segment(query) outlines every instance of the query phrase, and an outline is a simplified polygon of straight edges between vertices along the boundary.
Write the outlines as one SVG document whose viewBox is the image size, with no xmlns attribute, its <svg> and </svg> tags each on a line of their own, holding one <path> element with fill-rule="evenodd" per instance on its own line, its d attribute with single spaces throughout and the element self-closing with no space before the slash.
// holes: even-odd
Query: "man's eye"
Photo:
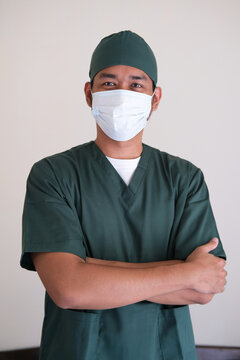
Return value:
<svg viewBox="0 0 240 360">
<path fill-rule="evenodd" d="M 116 85 L 112 82 L 105 82 L 104 85 L 107 86 L 113 86 Z"/>
<path fill-rule="evenodd" d="M 142 85 L 138 83 L 134 83 L 130 86 L 134 87 L 139 88 L 143 87 L 142 86 Z"/>
</svg>

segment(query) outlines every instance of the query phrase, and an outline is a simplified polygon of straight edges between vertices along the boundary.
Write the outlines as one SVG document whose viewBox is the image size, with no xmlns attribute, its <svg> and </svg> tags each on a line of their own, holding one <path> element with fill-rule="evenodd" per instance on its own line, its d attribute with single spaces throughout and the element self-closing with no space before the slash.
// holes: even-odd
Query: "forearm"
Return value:
<svg viewBox="0 0 240 360">
<path fill-rule="evenodd" d="M 165 294 L 155 296 L 155 297 L 144 299 L 150 302 L 152 302 L 169 305 L 179 305 L 202 304 L 206 304 L 212 299 L 213 295 L 209 294 L 203 294 L 191 289 L 185 289 Z M 105 260 L 87 257 L 86 262 L 94 264 L 110 266 L 127 268 L 131 269 L 135 268 L 136 269 L 145 269 L 157 266 L 168 266 L 183 263 L 183 261 L 179 260 L 173 260 L 153 262 L 141 263 L 135 263 L 115 261 Z"/>
<path fill-rule="evenodd" d="M 191 289 L 186 289 L 178 291 L 169 293 L 146 299 L 147 301 L 161 304 L 170 305 L 185 305 L 198 304 L 202 304 L 200 305 L 206 304 L 211 301 L 214 295 L 212 294 L 203 294 Z"/>
<path fill-rule="evenodd" d="M 224 269 L 225 261 L 207 253 L 217 247 L 213 241 L 207 244 L 198 248 L 183 262 L 179 261 L 173 263 L 167 262 L 164 264 L 169 266 L 153 265 L 153 263 L 148 263 L 129 265 L 130 263 L 119 266 L 113 266 L 89 263 L 96 260 L 87 259 L 87 262 L 77 256 L 70 253 L 46 252 L 32 254 L 35 267 L 48 293 L 56 304 L 60 307 L 64 308 L 87 309 L 104 309 L 120 307 L 141 301 L 146 300 L 157 302 L 166 303 L 167 299 L 160 296 L 168 294 L 177 293 L 182 290 L 191 289 L 207 295 L 222 292 L 226 283 L 226 272 Z M 176 304 L 177 299 L 175 295 L 168 300 Z M 143 268 L 130 268 L 125 266 L 143 266 Z M 178 300 L 185 302 L 185 297 Z M 165 262 L 159 262 L 163 265 Z"/>
<path fill-rule="evenodd" d="M 85 262 L 77 256 L 69 253 L 62 253 L 47 252 L 32 254 L 35 267 L 48 293 L 57 306 L 67 309 L 106 309 L 119 307 L 131 304 L 171 292 L 190 287 L 191 277 L 188 264 L 177 264 L 169 266 L 159 266 L 142 269 L 131 269 L 127 268 L 93 264 Z"/>
<path fill-rule="evenodd" d="M 149 262 L 140 263 L 126 262 L 108 260 L 96 259 L 97 258 L 86 257 L 86 262 L 92 264 L 103 265 L 116 267 L 120 267 L 132 269 L 143 269 L 150 268 L 158 266 L 168 266 L 183 263 L 183 261 L 181 260 L 169 260 L 165 261 Z"/>
<path fill-rule="evenodd" d="M 75 281 L 68 292 L 71 296 L 70 303 L 70 308 L 81 309 L 105 309 L 119 307 L 131 304 L 148 299 L 153 299 L 157 296 L 162 295 L 185 288 L 185 284 L 182 279 L 185 278 L 180 275 L 183 269 L 177 264 L 170 267 L 156 267 L 141 269 L 133 269 L 85 263 L 79 271 L 79 277 L 81 285 L 81 289 L 77 289 Z"/>
</svg>

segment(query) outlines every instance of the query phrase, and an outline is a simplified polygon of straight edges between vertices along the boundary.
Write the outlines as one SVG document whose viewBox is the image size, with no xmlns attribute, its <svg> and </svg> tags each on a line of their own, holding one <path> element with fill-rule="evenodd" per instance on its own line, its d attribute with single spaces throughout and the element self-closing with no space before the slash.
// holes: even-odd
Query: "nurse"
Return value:
<svg viewBox="0 0 240 360">
<path fill-rule="evenodd" d="M 207 187 L 201 170 L 188 161 L 161 151 L 142 142 L 143 131 L 153 111 L 157 110 L 161 97 L 161 89 L 157 85 L 157 67 L 155 57 L 151 49 L 141 37 L 130 31 L 122 31 L 103 38 L 92 55 L 90 67 L 90 81 L 85 84 L 86 100 L 96 121 L 97 135 L 95 140 L 43 159 L 34 164 L 28 177 L 23 216 L 23 243 L 21 266 L 37 272 L 46 290 L 44 318 L 40 350 L 40 360 L 158 360 L 195 360 L 196 356 L 188 304 L 204 304 L 210 301 L 214 295 L 223 291 L 226 282 L 225 255 L 216 226 L 209 199 Z"/>
</svg>

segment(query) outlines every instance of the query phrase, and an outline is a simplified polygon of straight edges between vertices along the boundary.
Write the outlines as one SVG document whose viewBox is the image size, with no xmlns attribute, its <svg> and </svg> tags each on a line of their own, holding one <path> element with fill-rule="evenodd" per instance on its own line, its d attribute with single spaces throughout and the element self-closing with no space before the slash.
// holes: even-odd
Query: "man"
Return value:
<svg viewBox="0 0 240 360">
<path fill-rule="evenodd" d="M 225 257 L 210 206 L 207 188 L 201 171 L 188 161 L 167 154 L 142 143 L 143 130 L 152 112 L 157 109 L 161 96 L 161 89 L 157 85 L 157 66 L 153 52 L 141 37 L 129 31 L 123 31 L 104 38 L 93 52 L 90 68 L 90 81 L 85 84 L 86 101 L 91 108 L 97 124 L 97 139 L 35 163 L 29 175 L 23 217 L 23 251 L 20 266 L 37 271 L 46 289 L 45 312 L 40 351 L 40 360 L 98 360 L 155 360 L 159 359 L 178 360 L 182 359 L 191 360 L 196 359 L 193 335 L 188 305 L 198 303 L 203 304 L 209 302 L 215 294 L 223 291 L 226 282 Z"/>
</svg>

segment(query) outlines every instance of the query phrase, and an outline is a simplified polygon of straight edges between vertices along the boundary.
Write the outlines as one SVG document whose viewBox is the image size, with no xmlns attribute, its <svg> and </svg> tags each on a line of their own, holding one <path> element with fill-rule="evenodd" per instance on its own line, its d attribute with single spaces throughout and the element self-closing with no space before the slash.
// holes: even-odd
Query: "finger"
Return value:
<svg viewBox="0 0 240 360">
<path fill-rule="evenodd" d="M 219 262 L 220 266 L 224 268 L 226 265 L 226 261 L 223 259 L 222 258 Z"/>
<path fill-rule="evenodd" d="M 205 250 L 203 251 L 209 252 L 215 249 L 218 245 L 218 238 L 214 237 L 216 238 L 211 239 L 208 243 L 202 246 L 202 248 Z"/>
<path fill-rule="evenodd" d="M 224 277 L 225 279 L 227 276 L 227 272 L 228 271 L 224 270 L 223 269 L 222 274 Z"/>
</svg>

